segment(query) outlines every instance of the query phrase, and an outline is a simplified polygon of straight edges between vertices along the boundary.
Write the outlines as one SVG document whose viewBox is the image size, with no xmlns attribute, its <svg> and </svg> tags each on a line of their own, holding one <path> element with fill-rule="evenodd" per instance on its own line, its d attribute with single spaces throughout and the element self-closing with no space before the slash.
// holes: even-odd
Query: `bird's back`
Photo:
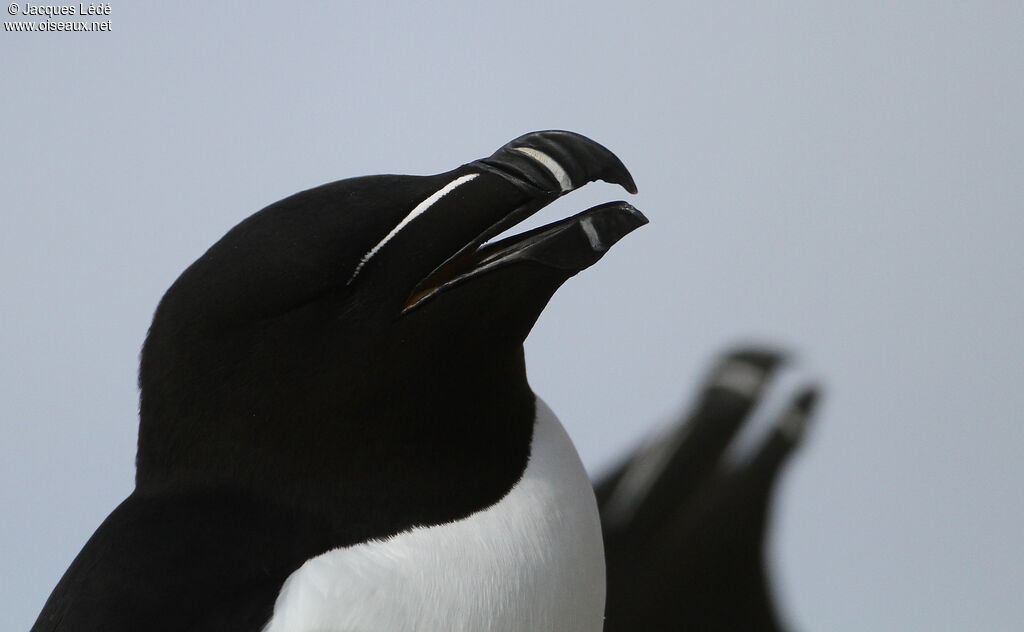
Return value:
<svg viewBox="0 0 1024 632">
<path fill-rule="evenodd" d="M 321 534 L 291 515 L 231 494 L 180 494 L 147 498 L 132 494 L 103 522 L 58 583 L 32 628 L 32 632 L 126 632 L 133 631 L 251 632 L 259 630 L 270 616 L 276 596 L 285 578 L 316 550 Z"/>
</svg>

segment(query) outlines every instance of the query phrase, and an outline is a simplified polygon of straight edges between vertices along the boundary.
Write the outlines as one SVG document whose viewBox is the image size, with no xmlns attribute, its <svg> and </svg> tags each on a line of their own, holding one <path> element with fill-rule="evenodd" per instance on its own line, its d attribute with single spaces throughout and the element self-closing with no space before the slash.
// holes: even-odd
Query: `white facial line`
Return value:
<svg viewBox="0 0 1024 632">
<path fill-rule="evenodd" d="M 543 152 L 529 147 L 514 147 L 513 150 L 526 154 L 535 160 L 547 169 L 555 178 L 563 192 L 573 190 L 573 184 L 567 173 L 556 160 Z"/>
<path fill-rule="evenodd" d="M 626 466 L 625 470 L 613 488 L 603 511 L 603 517 L 613 526 L 625 525 L 633 516 L 650 489 L 667 465 L 670 459 L 690 433 L 689 426 L 672 426 L 665 427 L 650 435 L 643 445 Z"/>
<path fill-rule="evenodd" d="M 347 284 L 351 284 L 364 266 L 385 244 L 393 238 L 407 225 L 418 216 L 427 210 L 434 204 L 457 187 L 477 177 L 479 174 L 474 173 L 459 177 L 432 194 L 421 202 L 404 218 L 379 242 L 365 254 L 357 265 Z"/>
</svg>

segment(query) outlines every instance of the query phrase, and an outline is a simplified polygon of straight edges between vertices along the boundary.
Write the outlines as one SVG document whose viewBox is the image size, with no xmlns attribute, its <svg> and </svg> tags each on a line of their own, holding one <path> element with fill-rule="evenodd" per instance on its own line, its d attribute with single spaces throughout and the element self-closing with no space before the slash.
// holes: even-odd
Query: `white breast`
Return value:
<svg viewBox="0 0 1024 632">
<path fill-rule="evenodd" d="M 605 569 L 600 525 L 592 487 L 571 442 L 551 409 L 538 398 L 531 456 L 522 478 L 499 503 L 457 522 L 407 531 L 387 539 L 336 549 L 309 560 L 286 580 L 275 604 L 274 613 L 263 632 L 398 632 L 403 631 L 486 632 L 594 632 L 602 629 L 605 597 Z"/>
</svg>

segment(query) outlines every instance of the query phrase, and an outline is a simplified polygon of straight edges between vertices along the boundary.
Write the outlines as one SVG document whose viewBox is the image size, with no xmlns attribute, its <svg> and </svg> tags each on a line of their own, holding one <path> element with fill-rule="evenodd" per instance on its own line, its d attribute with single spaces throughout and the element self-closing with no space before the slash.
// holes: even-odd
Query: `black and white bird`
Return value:
<svg viewBox="0 0 1024 632">
<path fill-rule="evenodd" d="M 559 420 L 527 384 L 522 343 L 553 293 L 570 277 L 594 263 L 618 240 L 647 221 L 625 201 L 608 203 L 523 234 L 489 243 L 490 239 L 572 190 L 598 178 L 637 191 L 631 175 L 609 150 L 577 133 L 549 131 L 523 135 L 487 157 L 435 176 L 382 175 L 337 181 L 283 199 L 242 221 L 183 272 L 160 301 L 142 351 L 136 489 L 98 528 L 52 592 L 32 632 L 191 631 L 195 632 L 500 631 L 594 632 L 604 627 L 608 547 L 608 629 L 678 629 L 687 619 L 687 593 L 703 565 L 714 567 L 714 551 L 725 550 L 721 587 L 760 568 L 758 550 L 733 564 L 729 542 L 695 553 L 725 531 L 701 532 L 746 501 L 766 500 L 776 464 L 749 465 L 733 476 L 712 467 L 776 363 L 767 356 L 746 363 L 747 373 L 710 384 L 711 405 L 657 443 L 636 453 L 594 490 Z M 806 393 L 781 416 L 792 429 L 809 407 Z M 757 507 L 743 538 L 760 543 Z M 690 571 L 670 563 L 670 555 L 682 556 Z"/>
<path fill-rule="evenodd" d="M 636 192 L 630 173 L 610 151 L 577 133 L 551 131 L 523 135 L 487 157 L 435 176 L 382 175 L 337 181 L 288 197 L 243 220 L 182 273 L 160 301 L 142 351 L 140 422 L 135 490 L 99 527 L 54 590 L 33 628 L 35 632 L 209 631 L 286 632 L 370 630 L 601 630 L 604 612 L 605 570 L 595 495 L 572 444 L 551 410 L 533 394 L 526 380 L 522 342 L 553 293 L 568 278 L 597 261 L 619 239 L 647 220 L 625 201 L 604 204 L 566 219 L 489 245 L 480 245 L 577 187 L 600 178 Z"/>
<path fill-rule="evenodd" d="M 787 629 L 785 613 L 777 608 L 765 551 L 773 493 L 782 470 L 804 437 L 820 394 L 812 375 L 782 353 L 762 347 L 745 346 L 725 355 L 709 372 L 692 407 L 676 421 L 661 430 L 595 484 L 604 534 L 608 583 L 605 632 L 659 631 L 748 631 L 779 632 Z"/>
</svg>

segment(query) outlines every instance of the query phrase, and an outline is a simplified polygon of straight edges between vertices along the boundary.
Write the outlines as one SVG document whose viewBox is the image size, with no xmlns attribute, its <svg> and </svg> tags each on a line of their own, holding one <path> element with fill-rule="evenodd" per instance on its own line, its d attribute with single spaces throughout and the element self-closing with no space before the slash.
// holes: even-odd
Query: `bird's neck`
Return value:
<svg viewBox="0 0 1024 632">
<path fill-rule="evenodd" d="M 384 628 L 392 619 L 415 620 L 422 629 L 495 630 L 530 630 L 555 629 L 567 632 L 589 632 L 602 627 L 605 595 L 605 569 L 600 524 L 592 487 L 571 442 L 551 410 L 538 399 L 529 462 L 519 481 L 499 501 L 462 519 L 431 526 L 418 526 L 386 540 L 378 539 L 328 551 L 309 560 L 289 577 L 279 596 L 267 632 L 304 629 L 333 630 Z"/>
<path fill-rule="evenodd" d="M 141 494 L 187 493 L 191 490 L 219 489 L 287 507 L 329 523 L 341 540 L 359 541 L 368 537 L 383 537 L 417 525 L 437 524 L 458 520 L 501 499 L 521 477 L 528 459 L 535 415 L 535 398 L 526 381 L 524 365 L 520 360 L 481 371 L 463 383 L 435 389 L 427 383 L 407 383 L 373 397 L 360 397 L 356 406 L 347 401 L 344 411 L 332 407 L 329 384 L 312 384 L 301 396 L 276 399 L 303 402 L 287 410 L 253 408 L 253 414 L 216 420 L 188 419 L 174 423 L 144 419 L 140 428 L 137 487 Z"/>
</svg>

